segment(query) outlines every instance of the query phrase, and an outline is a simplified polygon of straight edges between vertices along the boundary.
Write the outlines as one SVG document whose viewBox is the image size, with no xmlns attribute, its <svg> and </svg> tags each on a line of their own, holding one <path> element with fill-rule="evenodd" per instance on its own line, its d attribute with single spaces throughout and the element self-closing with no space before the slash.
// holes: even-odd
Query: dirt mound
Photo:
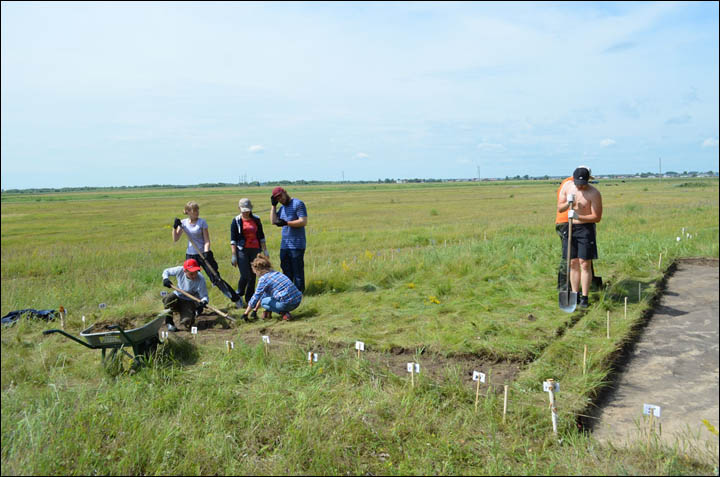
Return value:
<svg viewBox="0 0 720 477">
<path fill-rule="evenodd" d="M 115 325 L 124 330 L 132 330 L 143 326 L 155 319 L 158 315 L 148 315 L 146 316 L 141 316 L 116 318 L 112 318 L 95 322 L 92 327 L 92 332 L 98 332 L 115 331 L 110 329 L 110 327 Z"/>
</svg>

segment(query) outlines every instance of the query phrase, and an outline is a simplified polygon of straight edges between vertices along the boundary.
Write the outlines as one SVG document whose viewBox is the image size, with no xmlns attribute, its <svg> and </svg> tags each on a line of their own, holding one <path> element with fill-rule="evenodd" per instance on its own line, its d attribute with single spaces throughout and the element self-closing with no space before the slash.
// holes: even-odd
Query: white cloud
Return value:
<svg viewBox="0 0 720 477">
<path fill-rule="evenodd" d="M 365 159 L 369 158 L 369 155 L 363 152 L 358 152 L 354 157 L 357 159 Z"/>
<path fill-rule="evenodd" d="M 616 144 L 616 141 L 612 139 L 608 138 L 601 140 L 600 145 L 603 147 L 607 147 Z"/>
<path fill-rule="evenodd" d="M 254 153 L 260 153 L 264 151 L 264 147 L 261 145 L 253 145 L 248 148 L 248 150 L 249 152 Z"/>
<path fill-rule="evenodd" d="M 708 138 L 703 141 L 702 146 L 703 147 L 716 147 L 720 144 L 717 138 Z"/>
</svg>

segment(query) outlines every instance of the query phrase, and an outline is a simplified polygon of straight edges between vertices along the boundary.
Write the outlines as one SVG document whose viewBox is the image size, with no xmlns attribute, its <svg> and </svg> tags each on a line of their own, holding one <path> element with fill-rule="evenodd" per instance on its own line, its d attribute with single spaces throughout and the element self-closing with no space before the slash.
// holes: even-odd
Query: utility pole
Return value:
<svg viewBox="0 0 720 477">
<path fill-rule="evenodd" d="M 661 157 L 659 157 L 659 182 L 661 182 L 662 176 L 662 170 L 661 161 Z"/>
<path fill-rule="evenodd" d="M 480 180 L 480 167 L 481 166 L 477 165 L 477 178 L 479 182 Z"/>
<path fill-rule="evenodd" d="M 345 182 L 345 178 L 344 171 L 342 171 L 342 182 Z"/>
</svg>

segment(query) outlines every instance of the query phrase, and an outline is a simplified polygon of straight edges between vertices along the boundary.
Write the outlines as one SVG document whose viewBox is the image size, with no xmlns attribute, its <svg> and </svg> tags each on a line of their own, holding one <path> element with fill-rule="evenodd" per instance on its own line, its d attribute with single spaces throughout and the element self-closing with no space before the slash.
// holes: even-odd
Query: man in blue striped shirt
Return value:
<svg viewBox="0 0 720 477">
<path fill-rule="evenodd" d="M 284 321 L 289 321 L 292 317 L 290 312 L 299 306 L 303 295 L 288 277 L 272 269 L 271 261 L 261 254 L 252 262 L 251 267 L 256 276 L 260 277 L 254 294 L 249 301 L 243 316 L 244 320 L 249 322 L 248 315 L 251 310 L 255 311 L 261 306 L 265 309 L 264 318 L 272 318 L 272 311 L 281 314 Z"/>
<path fill-rule="evenodd" d="M 272 192 L 270 217 L 271 223 L 282 228 L 282 235 L 280 253 L 281 269 L 286 276 L 291 279 L 300 292 L 304 292 L 305 287 L 304 272 L 304 256 L 306 245 L 305 227 L 308 221 L 306 205 L 302 201 L 296 198 L 291 198 L 287 192 L 281 187 L 275 187 Z M 279 202 L 282 206 L 278 212 L 275 208 Z"/>
</svg>

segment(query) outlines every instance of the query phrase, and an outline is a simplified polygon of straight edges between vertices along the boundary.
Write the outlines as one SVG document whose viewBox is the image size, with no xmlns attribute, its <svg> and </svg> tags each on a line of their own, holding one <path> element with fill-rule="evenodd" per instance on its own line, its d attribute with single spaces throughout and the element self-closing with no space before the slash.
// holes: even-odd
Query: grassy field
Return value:
<svg viewBox="0 0 720 477">
<path fill-rule="evenodd" d="M 599 258 L 595 270 L 609 286 L 592 294 L 588 313 L 566 314 L 558 309 L 555 283 L 561 243 L 553 230 L 556 182 L 331 185 L 288 188 L 291 195 L 306 201 L 309 217 L 305 262 L 307 290 L 296 321 L 243 324 L 221 335 L 210 329 L 198 341 L 179 336 L 161 345 L 155 360 L 135 374 L 106 372 L 99 363 L 99 354 L 57 336 L 44 337 L 41 331 L 57 325 L 27 321 L 2 331 L 2 474 L 274 474 L 613 474 L 707 474 L 717 467 L 717 457 L 693 458 L 656 442 L 623 448 L 601 446 L 575 425 L 607 378 L 612 361 L 650 307 L 665 269 L 678 257 L 718 257 L 718 180 L 707 179 L 661 180 L 601 180 L 605 212 L 598 229 Z M 2 196 L 2 311 L 63 306 L 69 311 L 66 329 L 79 335 L 83 314 L 91 321 L 160 313 L 161 271 L 184 260 L 185 240 L 172 244 L 170 225 L 188 200 L 196 200 L 210 226 L 212 247 L 223 277 L 235 286 L 239 274 L 230 265 L 229 227 L 240 197 L 250 197 L 265 225 L 271 259 L 278 266 L 280 230 L 268 224 L 270 187 L 225 189 L 133 190 Z M 553 436 L 542 380 L 560 380 L 560 440 Z M 491 387 L 484 389 L 476 412 L 472 369 L 489 373 Z M 412 387 L 404 370 L 405 361 L 419 361 L 423 370 Z M 228 300 L 213 287 L 210 303 L 230 311 Z M 318 365 L 310 367 L 304 359 L 312 346 L 322 351 Z M 510 407 L 503 423 L 502 384 L 510 385 Z M 356 340 L 365 341 L 369 354 L 358 362 L 353 346 Z M 584 344 L 591 350 L 586 375 L 580 366 Z M 605 339 L 606 312 L 613 316 L 613 337 Z M 259 335 L 272 336 L 271 353 L 265 353 Z M 237 348 L 228 354 L 223 339 L 234 339 Z M 622 315 L 625 296 L 629 303 L 627 319 Z"/>
</svg>

